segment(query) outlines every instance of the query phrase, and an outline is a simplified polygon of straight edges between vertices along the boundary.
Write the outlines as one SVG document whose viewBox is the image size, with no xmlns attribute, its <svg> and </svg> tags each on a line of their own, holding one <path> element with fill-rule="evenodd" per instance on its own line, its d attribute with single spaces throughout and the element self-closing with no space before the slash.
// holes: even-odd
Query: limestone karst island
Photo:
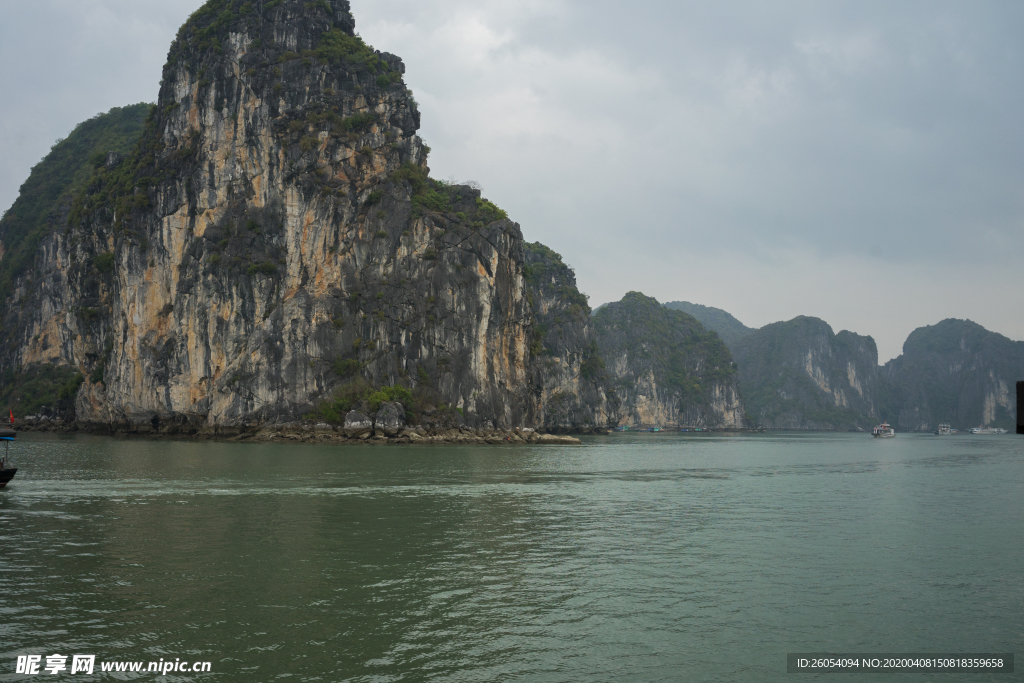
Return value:
<svg viewBox="0 0 1024 683">
<path fill-rule="evenodd" d="M 483 439 L 498 442 L 560 440 L 543 434 L 629 428 L 866 430 L 884 417 L 902 429 L 931 430 L 940 422 L 1010 426 L 1013 422 L 1013 381 L 1024 376 L 1024 346 L 965 321 L 949 320 L 911 334 L 903 356 L 880 368 L 873 340 L 808 317 L 753 330 L 719 310 L 680 302 L 666 306 L 636 291 L 593 312 L 559 253 L 525 239 L 520 225 L 476 189 L 430 178 L 427 145 L 416 135 L 421 118 L 398 56 L 375 50 L 360 39 L 345 0 L 209 1 L 189 18 L 170 47 L 157 103 L 122 107 L 82 123 L 36 167 L 0 224 L 3 396 L 22 425 L 116 433 L 199 434 L 253 438 Z"/>
<path fill-rule="evenodd" d="M 1024 4 L 1004 3 L 756 3 L 469 2 L 388 0 L 87 0 L 75 3 L 0 2 L 6 64 L 0 170 L 0 280 L 0 635 L 0 680 L 223 681 L 773 683 L 894 680 L 1009 681 L 1024 632 L 1024 438 L 1016 433 L 1024 392 L 1024 344 L 997 332 L 1021 335 L 1024 278 L 1010 279 L 1022 222 L 1020 93 Z M 27 172 L 24 155 L 91 114 Z M 844 680 L 825 673 L 889 672 Z"/>
</svg>

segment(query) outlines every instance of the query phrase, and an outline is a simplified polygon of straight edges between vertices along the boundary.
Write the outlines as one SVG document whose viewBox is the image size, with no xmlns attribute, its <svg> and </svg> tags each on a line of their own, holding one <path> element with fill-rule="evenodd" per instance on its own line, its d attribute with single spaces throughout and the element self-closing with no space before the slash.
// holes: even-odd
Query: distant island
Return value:
<svg viewBox="0 0 1024 683">
<path fill-rule="evenodd" d="M 726 341 L 740 367 L 740 389 L 751 421 L 768 428 L 799 429 L 866 430 L 884 418 L 903 431 L 934 431 L 940 423 L 952 423 L 962 427 L 989 426 L 1011 430 L 1015 428 L 1016 402 L 1012 387 L 1024 374 L 1024 342 L 1010 340 L 969 320 L 948 319 L 912 332 L 903 346 L 903 354 L 879 367 L 874 339 L 846 331 L 835 334 L 826 322 L 805 316 L 755 329 L 747 327 L 724 310 L 683 302 L 673 302 L 665 305 L 689 312 Z"/>
</svg>

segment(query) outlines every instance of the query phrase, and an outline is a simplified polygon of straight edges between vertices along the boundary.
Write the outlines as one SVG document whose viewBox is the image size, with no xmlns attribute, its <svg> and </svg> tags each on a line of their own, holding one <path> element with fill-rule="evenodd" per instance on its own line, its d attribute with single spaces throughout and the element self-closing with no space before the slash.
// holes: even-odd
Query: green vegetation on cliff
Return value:
<svg viewBox="0 0 1024 683">
<path fill-rule="evenodd" d="M 1016 381 L 1024 379 L 1024 342 L 1012 340 L 968 320 L 946 319 L 936 324 L 913 330 L 904 344 L 902 355 L 888 362 L 883 369 L 882 413 L 902 430 L 934 430 L 939 423 L 951 423 L 954 427 L 967 428 L 986 424 L 1012 430 L 1016 428 L 1014 385 Z"/>
<path fill-rule="evenodd" d="M 382 402 L 393 401 L 401 403 L 407 412 L 407 420 L 414 421 L 413 409 L 420 406 L 414 401 L 413 394 L 409 389 L 401 386 L 395 386 L 375 388 L 361 377 L 356 377 L 335 389 L 331 397 L 318 403 L 312 412 L 304 417 L 334 425 L 344 424 L 346 414 L 351 410 L 355 409 L 373 413 L 379 410 Z"/>
<path fill-rule="evenodd" d="M 692 316 L 701 322 L 704 327 L 717 333 L 731 350 L 738 340 L 755 331 L 755 328 L 748 327 L 726 311 L 721 309 L 683 301 L 675 301 L 664 304 L 666 308 L 682 311 Z"/>
<path fill-rule="evenodd" d="M 0 237 L 4 251 L 0 266 L 0 297 L 9 295 L 13 279 L 28 269 L 36 257 L 41 242 L 52 230 L 65 228 L 65 212 L 76 194 L 84 188 L 95 170 L 104 166 L 109 153 L 127 154 L 136 144 L 152 105 L 141 103 L 132 106 L 111 109 L 78 125 L 67 137 L 53 145 L 49 154 L 33 168 L 29 177 L 21 187 L 19 196 L 0 221 Z"/>
<path fill-rule="evenodd" d="M 650 373 L 657 385 L 678 392 L 683 405 L 700 405 L 708 401 L 707 392 L 713 384 L 731 380 L 738 371 L 730 352 L 717 333 L 705 329 L 697 319 L 685 313 L 663 307 L 654 299 L 637 292 L 629 292 L 620 301 L 603 306 L 593 317 L 601 353 L 607 362 L 616 362 L 622 357 L 629 370 L 619 378 L 627 395 L 631 389 L 630 385 Z"/>
<path fill-rule="evenodd" d="M 586 343 L 581 339 L 575 339 L 581 331 L 576 329 L 591 314 L 587 297 L 578 291 L 573 270 L 563 262 L 561 255 L 539 242 L 525 244 L 526 264 L 523 271 L 527 287 L 527 294 L 534 316 L 534 335 L 531 341 L 531 353 L 534 357 L 543 356 L 562 356 L 567 352 L 566 337 L 570 337 L 568 345 L 579 348 L 586 357 L 587 365 L 579 369 L 586 380 L 598 379 L 597 370 L 603 367 L 594 342 Z"/>
<path fill-rule="evenodd" d="M 873 339 L 845 331 L 835 334 L 827 323 L 817 318 L 800 316 L 789 321 L 769 324 L 743 337 L 734 344 L 733 350 L 740 369 L 741 388 L 748 413 L 757 424 L 771 428 L 802 429 L 869 429 L 877 420 L 877 351 Z"/>
<path fill-rule="evenodd" d="M 58 366 L 47 364 L 38 364 L 15 370 L 7 370 L 0 378 L 0 403 L 5 420 L 10 410 L 19 419 L 45 411 L 50 417 L 73 418 L 74 401 L 77 390 L 84 380 L 83 376 L 74 369 L 66 366 Z"/>
<path fill-rule="evenodd" d="M 116 163 L 111 165 L 103 164 L 95 166 L 91 175 L 74 197 L 68 219 L 70 228 L 78 228 L 81 222 L 98 212 L 113 220 L 114 231 L 126 233 L 141 243 L 139 226 L 130 226 L 133 220 L 152 206 L 151 196 L 160 182 L 175 175 L 195 153 L 194 142 L 178 149 L 157 168 L 157 158 L 165 149 L 157 125 L 158 112 L 156 107 L 150 107 L 128 153 Z"/>
<path fill-rule="evenodd" d="M 495 222 L 508 219 L 507 213 L 492 202 L 479 196 L 479 191 L 473 189 L 468 186 L 430 178 L 426 167 L 407 162 L 388 177 L 391 182 L 408 184 L 412 192 L 412 218 L 417 218 L 430 213 L 443 215 L 451 222 L 477 231 Z"/>
<path fill-rule="evenodd" d="M 527 297 L 533 317 L 533 329 L 530 344 L 531 365 L 535 384 L 540 387 L 543 422 L 549 429 L 584 429 L 609 426 L 607 414 L 602 414 L 608 393 L 606 365 L 598 347 L 587 297 L 578 290 L 574 272 L 563 260 L 561 255 L 539 242 L 524 244 L 525 265 L 523 271 Z"/>
<path fill-rule="evenodd" d="M 544 324 L 559 323 L 568 318 L 590 315 L 591 311 L 587 297 L 578 290 L 572 270 L 564 262 L 561 255 L 539 242 L 524 244 L 527 254 L 527 264 L 524 269 L 524 276 L 530 290 L 542 292 L 544 296 L 556 299 L 564 305 L 564 309 L 557 312 L 552 319 L 543 321 Z"/>
<path fill-rule="evenodd" d="M 194 12 L 180 29 L 169 55 L 168 63 L 172 65 L 188 59 L 190 53 L 210 51 L 220 56 L 229 42 L 231 33 L 243 30 L 250 36 L 259 36 L 248 44 L 247 49 L 267 57 L 250 68 L 254 73 L 266 71 L 281 75 L 279 65 L 298 62 L 308 69 L 316 63 L 336 65 L 353 72 L 367 72 L 380 89 L 402 82 L 402 73 L 352 31 L 352 26 L 337 14 L 328 0 L 273 0 L 266 2 L 247 0 L 209 0 Z M 299 51 L 279 49 L 274 39 L 273 31 L 263 31 L 278 22 L 287 22 L 297 14 L 318 15 L 332 27 L 322 33 L 317 43 Z"/>
<path fill-rule="evenodd" d="M 337 426 L 344 425 L 346 416 L 350 410 L 356 410 L 370 416 L 379 411 L 384 402 L 397 402 L 404 408 L 406 423 L 410 425 L 421 425 L 453 428 L 465 423 L 462 409 L 451 406 L 441 401 L 435 387 L 431 385 L 421 365 L 419 369 L 422 376 L 414 389 L 401 384 L 378 387 L 373 385 L 360 375 L 354 373 L 348 361 L 338 360 L 335 364 L 335 371 L 347 379 L 328 396 L 315 404 L 313 411 L 304 415 L 305 419 Z"/>
</svg>

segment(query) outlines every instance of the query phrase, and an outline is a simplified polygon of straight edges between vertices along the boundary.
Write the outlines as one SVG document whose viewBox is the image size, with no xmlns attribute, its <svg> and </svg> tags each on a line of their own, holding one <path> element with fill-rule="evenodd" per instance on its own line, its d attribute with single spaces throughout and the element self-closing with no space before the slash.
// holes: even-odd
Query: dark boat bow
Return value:
<svg viewBox="0 0 1024 683">
<path fill-rule="evenodd" d="M 0 488 L 5 487 L 13 478 L 18 470 L 16 467 L 10 467 L 8 463 L 7 449 L 10 442 L 14 440 L 17 431 L 10 429 L 0 429 L 0 440 L 5 441 L 5 451 L 3 456 L 0 460 Z"/>
<path fill-rule="evenodd" d="M 5 487 L 8 482 L 14 477 L 18 470 L 17 468 L 9 468 L 5 469 L 0 469 L 0 488 Z"/>
</svg>

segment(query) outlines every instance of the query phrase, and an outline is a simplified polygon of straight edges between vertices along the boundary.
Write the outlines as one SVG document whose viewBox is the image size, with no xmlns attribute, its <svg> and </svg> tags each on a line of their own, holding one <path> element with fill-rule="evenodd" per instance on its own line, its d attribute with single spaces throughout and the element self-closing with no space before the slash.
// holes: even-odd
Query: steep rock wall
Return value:
<svg viewBox="0 0 1024 683">
<path fill-rule="evenodd" d="M 688 426 L 739 428 L 744 426 L 744 409 L 737 385 L 737 371 L 729 350 L 715 332 L 706 330 L 694 317 L 680 311 L 667 309 L 653 299 L 631 291 L 620 301 L 601 307 L 593 317 L 599 352 L 605 366 L 610 421 L 616 425 L 643 427 L 654 426 L 669 427 Z"/>
<path fill-rule="evenodd" d="M 820 319 L 801 316 L 790 321 L 771 324 L 754 331 L 733 343 L 733 351 L 739 367 L 740 386 L 751 418 L 760 426 L 777 429 L 868 429 L 878 420 L 879 377 L 876 346 L 873 339 L 846 331 L 835 334 L 830 326 Z"/>
<path fill-rule="evenodd" d="M 1024 377 L 1024 342 L 1014 341 L 968 320 L 946 319 L 935 325 L 916 329 L 905 342 L 902 355 L 888 362 L 882 370 L 886 384 L 885 409 L 898 429 L 913 431 L 931 431 L 944 422 L 960 428 L 988 425 L 1013 430 L 1015 426 L 1016 402 L 1014 383 Z"/>
<path fill-rule="evenodd" d="M 574 271 L 564 264 L 560 255 L 539 243 L 527 244 L 525 253 L 528 294 L 535 324 L 531 341 L 533 386 L 538 393 L 540 423 L 549 429 L 584 430 L 608 428 L 609 420 L 605 365 L 600 355 L 587 299 L 577 288 Z"/>
<path fill-rule="evenodd" d="M 36 274 L 16 280 L 10 300 L 21 300 L 29 310 L 17 326 L 19 343 L 6 353 L 20 364 L 43 362 L 71 364 L 88 377 L 77 398 L 78 420 L 102 423 L 186 423 L 210 427 L 295 419 L 339 382 L 331 363 L 340 358 L 358 361 L 361 374 L 373 383 L 431 383 L 442 399 L 464 411 L 468 420 L 511 426 L 534 423 L 537 401 L 530 388 L 531 311 L 525 295 L 523 242 L 519 227 L 471 188 L 438 184 L 426 176 L 426 148 L 415 134 L 420 116 L 402 80 L 402 60 L 367 48 L 355 35 L 347 1 L 334 0 L 311 3 L 211 0 L 187 22 L 170 50 L 157 105 L 133 154 L 109 161 L 70 211 L 70 230 L 50 233 L 38 251 Z"/>
</svg>

